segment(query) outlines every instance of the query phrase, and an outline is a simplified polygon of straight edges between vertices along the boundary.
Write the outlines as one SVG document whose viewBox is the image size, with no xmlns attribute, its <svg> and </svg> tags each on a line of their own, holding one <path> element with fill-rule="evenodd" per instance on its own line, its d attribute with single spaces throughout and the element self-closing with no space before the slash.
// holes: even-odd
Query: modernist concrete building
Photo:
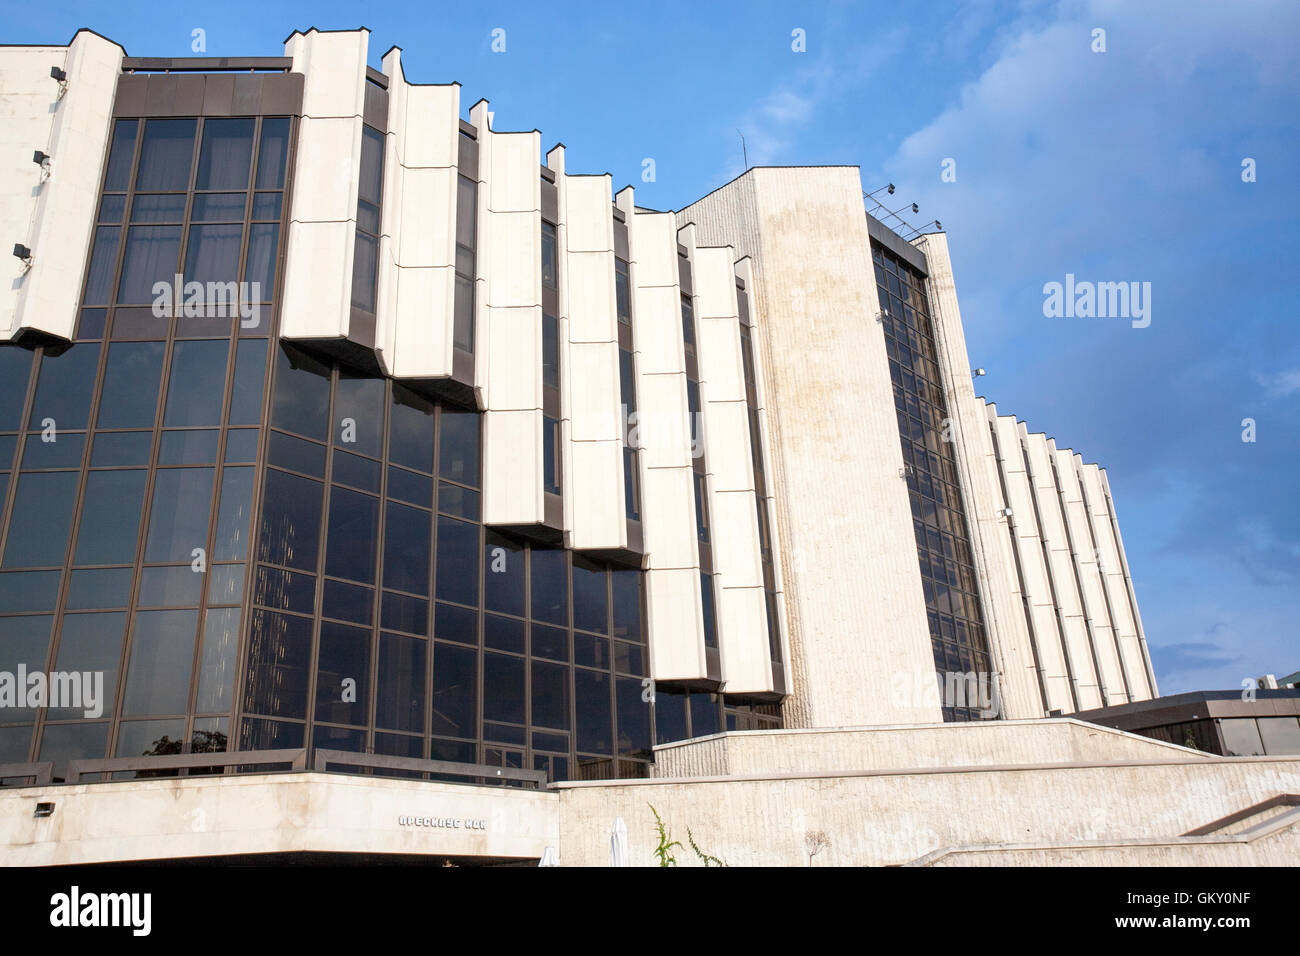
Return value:
<svg viewBox="0 0 1300 956">
<path fill-rule="evenodd" d="M 28 862 L 351 852 L 439 857 L 599 862 L 607 832 L 580 822 L 606 810 L 642 815 L 647 794 L 742 862 L 801 862 L 806 833 L 831 828 L 830 862 L 904 863 L 941 849 L 1024 839 L 1023 808 L 990 809 L 1008 766 L 1033 767 L 1044 847 L 1086 839 L 1166 840 L 1274 794 L 1278 769 L 1208 763 L 1203 755 L 1054 717 L 1157 695 L 1106 472 L 975 396 L 945 234 L 905 239 L 866 214 L 856 167 L 756 168 L 677 213 L 643 208 L 607 174 L 571 173 L 563 145 L 543 153 L 540 132 L 497 130 L 485 99 L 465 110 L 459 86 L 408 82 L 396 46 L 369 68 L 369 33 L 309 31 L 289 36 L 283 59 L 143 59 L 86 30 L 65 46 L 0 50 L 0 224 L 16 252 L 0 297 L 0 650 L 0 778 L 0 843 Z M 1116 759 L 1208 776 L 1218 797 L 1169 811 L 1154 827 L 1134 803 L 1150 775 L 1117 776 Z M 913 814 L 886 835 L 849 834 L 885 787 L 914 786 Z M 1116 809 L 1113 828 L 1068 823 L 1072 769 L 1107 791 Z M 834 821 L 819 795 L 826 776 L 849 789 Z M 957 805 L 971 814 L 940 833 L 926 816 Z M 24 694 L 30 675 L 48 675 L 50 698 Z M 733 830 L 715 816 L 719 802 L 745 812 Z M 978 764 L 979 786 L 956 786 Z"/>
</svg>

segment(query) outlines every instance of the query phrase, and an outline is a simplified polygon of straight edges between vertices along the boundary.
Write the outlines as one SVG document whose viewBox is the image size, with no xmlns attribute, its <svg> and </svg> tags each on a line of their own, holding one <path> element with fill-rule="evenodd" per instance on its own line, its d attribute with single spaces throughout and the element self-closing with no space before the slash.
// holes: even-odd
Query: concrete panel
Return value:
<svg viewBox="0 0 1300 956">
<path fill-rule="evenodd" d="M 996 669 L 1001 673 L 1001 699 L 1004 717 L 1025 718 L 1044 716 L 1042 697 L 1033 674 L 1033 651 L 1021 608 L 1014 597 L 1015 567 L 1004 547 L 1002 526 L 1005 516 L 998 514 L 998 483 L 996 469 L 992 466 L 993 448 L 983 404 L 974 394 L 972 371 L 967 352 L 946 234 L 936 233 L 917 238 L 915 245 L 925 254 L 929 270 L 927 288 L 939 368 L 946 387 L 952 439 L 989 650 Z"/>
<path fill-rule="evenodd" d="M 569 358 L 565 382 L 568 387 L 571 404 L 572 441 L 621 441 L 620 426 L 618 349 L 615 343 L 589 343 L 571 342 L 568 348 Z"/>
<path fill-rule="evenodd" d="M 493 141 L 490 159 L 489 207 L 493 213 L 527 213 L 540 212 L 540 132 L 497 132 L 490 133 Z"/>
<path fill-rule="evenodd" d="M 650 468 L 645 471 L 642 489 L 642 507 L 647 519 L 643 521 L 644 545 L 650 568 L 698 569 L 698 556 L 691 470 L 687 468 Z"/>
<path fill-rule="evenodd" d="M 773 466 L 768 476 L 777 496 L 793 693 L 783 710 L 788 726 L 939 719 L 939 697 L 898 704 L 880 689 L 896 675 L 932 674 L 934 666 L 918 564 L 897 558 L 916 551 L 906 484 L 899 478 L 902 460 L 883 334 L 871 317 L 878 309 L 859 174 L 854 168 L 773 169 L 754 169 L 677 214 L 679 223 L 694 222 L 700 245 L 733 245 L 737 256 L 752 256 L 751 306 L 762 318 L 762 374 L 770 390 L 765 426 Z M 854 395 L 854 415 L 826 414 L 845 395 Z"/>
<path fill-rule="evenodd" d="M 641 375 L 685 372 L 682 336 L 681 298 L 677 286 L 645 287 L 639 286 L 641 271 L 638 265 L 634 293 L 634 324 L 635 336 L 640 357 L 639 362 Z"/>
<path fill-rule="evenodd" d="M 455 83 L 446 85 L 405 85 L 405 111 L 403 164 L 410 169 L 425 167 L 440 168 L 452 168 L 456 166 L 459 139 L 460 85 Z"/>
<path fill-rule="evenodd" d="M 1070 541 L 1074 570 L 1077 577 L 1083 614 L 1096 660 L 1103 692 L 1103 707 L 1128 702 L 1119 660 L 1109 622 L 1106 618 L 1105 606 L 1088 517 L 1071 452 L 1057 449 L 1057 476 L 1061 484 L 1062 511 Z"/>
<path fill-rule="evenodd" d="M 1128 596 L 1120 547 L 1114 535 L 1108 501 L 1098 465 L 1089 464 L 1079 470 L 1088 504 L 1090 521 L 1097 550 L 1107 612 L 1116 636 L 1122 665 L 1132 699 L 1143 700 L 1153 696 L 1148 677 L 1148 669 L 1144 646 L 1139 637 Z"/>
<path fill-rule="evenodd" d="M 576 441 L 569 443 L 572 467 L 568 474 L 567 495 L 573 499 L 572 544 L 573 548 L 620 548 L 626 546 L 626 520 L 623 491 L 622 464 L 622 444 L 615 441 Z"/>
<path fill-rule="evenodd" d="M 640 370 L 637 383 L 639 405 L 636 435 L 647 468 L 678 467 L 690 468 L 692 459 L 689 413 L 685 374 L 653 375 Z"/>
<path fill-rule="evenodd" d="M 570 253 L 587 252 L 613 252 L 613 232 L 611 178 L 607 174 L 600 176 L 586 176 L 570 175 L 565 177 L 566 197 L 562 214 L 567 228 L 567 248 Z"/>
<path fill-rule="evenodd" d="M 294 32 L 285 43 L 285 56 L 293 58 L 293 71 L 305 74 L 303 102 L 303 115 L 318 118 L 336 117 L 349 118 L 362 116 L 364 105 L 369 31 L 365 29 L 323 33 L 312 28 L 305 33 Z"/>
<path fill-rule="evenodd" d="M 494 308 L 506 308 L 541 304 L 540 244 L 541 212 L 522 212 L 492 213 L 486 249 L 480 248 L 480 257 L 486 252 L 488 305 Z"/>
<path fill-rule="evenodd" d="M 748 694 L 769 693 L 772 689 L 772 672 L 766 640 L 767 631 L 764 588 L 759 587 L 722 587 L 718 592 L 718 611 L 720 618 L 727 622 L 720 635 L 720 643 L 723 666 L 724 690 L 730 694 Z"/>
<path fill-rule="evenodd" d="M 451 318 L 454 307 L 454 270 L 450 266 L 439 268 L 398 268 L 398 277 L 395 334 L 396 344 L 390 369 L 394 377 L 444 377 L 451 374 L 452 337 Z"/>
<path fill-rule="evenodd" d="M 697 319 L 696 325 L 701 363 L 700 373 L 702 382 L 706 383 L 710 402 L 745 402 L 745 392 L 738 321 L 734 316 L 722 318 Z"/>
<path fill-rule="evenodd" d="M 636 213 L 628 216 L 629 239 L 638 265 L 638 289 L 678 285 L 677 224 L 672 213 Z"/>
<path fill-rule="evenodd" d="M 541 409 L 541 326 L 542 318 L 540 306 L 517 308 L 494 308 L 490 310 L 486 346 L 488 353 L 488 374 L 486 385 L 488 408 L 492 410 Z"/>
<path fill-rule="evenodd" d="M 712 391 L 708 390 L 709 399 L 705 406 L 707 453 L 714 492 L 753 492 L 754 482 L 752 459 L 750 448 L 748 407 L 744 401 L 712 401 Z"/>
<path fill-rule="evenodd" d="M 724 588 L 757 587 L 761 589 L 763 581 L 754 495 L 752 491 L 719 491 L 715 486 L 711 497 L 712 511 L 712 539 L 714 567 Z M 751 636 L 760 642 L 763 656 L 767 656 L 767 631 L 760 631 Z"/>
<path fill-rule="evenodd" d="M 351 221 L 334 222 L 303 222 L 291 224 L 287 241 L 285 277 L 282 282 L 281 334 L 286 338 L 336 337 L 346 335 L 349 323 L 355 231 L 355 223 Z"/>
<path fill-rule="evenodd" d="M 617 343 L 616 296 L 614 280 L 614 256 L 612 250 L 600 252 L 568 252 L 567 257 L 567 312 L 570 340 L 574 342 L 598 342 Z"/>
<path fill-rule="evenodd" d="M 68 47 L 0 48 L 0 166 L 5 185 L 0 191 L 0 222 L 10 243 L 25 243 L 32 251 L 32 269 L 24 275 L 20 260 L 7 256 L 0 296 L 0 338 L 11 337 L 28 328 L 66 339 L 74 335 L 111 126 L 112 105 L 123 52 L 120 46 L 83 29 L 76 34 Z M 37 148 L 53 157 L 50 177 L 41 183 L 41 168 L 31 161 Z M 67 75 L 67 93 L 59 99 L 57 83 L 48 75 L 51 67 L 61 66 Z"/>
<path fill-rule="evenodd" d="M 401 170 L 402 184 L 402 216 L 398 262 L 401 266 L 455 265 L 456 172 L 454 168 L 405 168 Z"/>
<path fill-rule="evenodd" d="M 290 218 L 292 222 L 320 222 L 349 220 L 355 223 L 363 123 L 359 117 L 318 119 L 304 116 L 300 123 L 294 174 L 294 186 Z"/>
<path fill-rule="evenodd" d="M 706 674 L 701 613 L 699 573 L 694 569 L 652 569 L 646 572 L 647 618 L 652 674 L 657 681 L 700 679 Z"/>
<path fill-rule="evenodd" d="M 530 524 L 540 522 L 544 516 L 542 482 L 542 414 L 539 410 L 489 411 L 484 415 L 483 446 L 483 519 L 485 524 Z"/>
</svg>

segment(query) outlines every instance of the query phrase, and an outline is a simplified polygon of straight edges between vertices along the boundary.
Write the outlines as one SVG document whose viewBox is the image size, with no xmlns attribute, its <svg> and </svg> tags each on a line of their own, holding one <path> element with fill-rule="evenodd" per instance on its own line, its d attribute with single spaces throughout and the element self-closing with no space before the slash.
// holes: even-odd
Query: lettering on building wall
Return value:
<svg viewBox="0 0 1300 956">
<path fill-rule="evenodd" d="M 405 826 L 444 829 L 459 829 L 483 831 L 487 831 L 487 820 L 480 818 L 455 818 L 407 815 L 403 815 L 398 818 L 399 826 Z"/>
</svg>

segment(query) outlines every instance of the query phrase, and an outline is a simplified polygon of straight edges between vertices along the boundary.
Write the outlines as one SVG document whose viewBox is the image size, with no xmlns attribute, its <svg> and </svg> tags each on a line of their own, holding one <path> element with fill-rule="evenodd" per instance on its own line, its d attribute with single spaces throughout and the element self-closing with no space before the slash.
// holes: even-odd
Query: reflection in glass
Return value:
<svg viewBox="0 0 1300 956">
<path fill-rule="evenodd" d="M 23 475 L 19 478 L 2 565 L 8 568 L 62 566 L 68 541 L 78 478 L 78 472 L 44 472 Z"/>
<path fill-rule="evenodd" d="M 184 714 L 187 708 L 190 677 L 195 645 L 198 611 L 193 610 L 137 611 L 133 629 L 123 708 L 123 716 Z"/>
<path fill-rule="evenodd" d="M 316 719 L 329 722 L 364 726 L 368 723 L 370 631 L 333 622 L 323 622 L 321 626 L 319 659 L 317 667 Z"/>
<path fill-rule="evenodd" d="M 146 121 L 135 190 L 139 192 L 166 192 L 185 191 L 188 187 L 196 123 L 194 119 L 153 119 Z"/>
<path fill-rule="evenodd" d="M 252 153 L 254 120 L 250 118 L 218 119 L 210 118 L 205 120 L 195 188 L 199 190 L 220 189 L 245 190 L 248 186 Z"/>
<path fill-rule="evenodd" d="M 323 488 L 319 482 L 271 469 L 266 472 L 263 509 L 258 540 L 258 560 L 306 571 L 316 571 Z"/>
<path fill-rule="evenodd" d="M 175 284 L 181 241 L 181 226 L 176 225 L 160 226 L 130 226 L 127 231 L 127 241 L 117 302 L 125 304 L 152 304 L 159 295 L 154 288 L 156 283 L 165 281 L 170 289 Z"/>
<path fill-rule="evenodd" d="M 134 561 L 147 474 L 144 469 L 94 471 L 88 475 L 74 559 L 77 565 L 128 564 Z"/>
<path fill-rule="evenodd" d="M 170 468 L 157 471 L 151 502 L 150 522 L 145 559 L 149 563 L 189 562 L 194 559 L 193 549 L 206 548 L 208 527 L 213 488 L 213 468 Z"/>
<path fill-rule="evenodd" d="M 377 676 L 376 726 L 392 730 L 423 731 L 426 642 L 422 639 L 384 633 L 380 639 Z"/>
<path fill-rule="evenodd" d="M 47 350 L 41 360 L 36 393 L 28 423 L 29 429 L 38 430 L 47 429 L 51 423 L 57 431 L 81 429 L 87 425 L 90 400 L 95 383 L 100 347 L 98 343 L 86 343 L 72 346 L 58 356 Z"/>
<path fill-rule="evenodd" d="M 148 428 L 154 424 L 165 344 L 161 342 L 119 342 L 111 344 L 108 355 L 97 423 L 99 428 Z"/>
<path fill-rule="evenodd" d="M 251 713 L 279 717 L 305 718 L 311 646 L 312 621 L 308 618 L 255 609 L 249 639 L 249 654 L 243 698 L 244 710 Z M 297 746 L 292 744 L 269 742 L 280 739 L 279 735 L 268 734 L 256 739 L 260 745 Z"/>
<path fill-rule="evenodd" d="M 444 516 L 438 516 L 436 598 L 471 605 L 478 605 L 478 558 L 479 526 Z"/>
</svg>

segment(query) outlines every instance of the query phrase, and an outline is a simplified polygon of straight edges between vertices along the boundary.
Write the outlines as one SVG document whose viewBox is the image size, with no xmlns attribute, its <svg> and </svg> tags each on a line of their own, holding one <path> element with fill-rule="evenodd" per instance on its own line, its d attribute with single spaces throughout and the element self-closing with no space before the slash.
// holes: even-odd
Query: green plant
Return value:
<svg viewBox="0 0 1300 956">
<path fill-rule="evenodd" d="M 657 811 L 652 805 L 648 804 L 655 818 L 658 837 L 658 844 L 653 852 L 659 861 L 659 866 L 663 867 L 676 866 L 677 862 L 671 851 L 673 847 L 682 848 L 681 842 L 670 840 L 670 835 L 665 825 Z"/>
<path fill-rule="evenodd" d="M 723 867 L 728 866 L 724 861 L 714 856 L 709 855 L 700 849 L 693 839 L 693 834 L 688 826 L 688 841 L 691 848 L 703 862 L 705 867 L 714 865 Z"/>
</svg>

